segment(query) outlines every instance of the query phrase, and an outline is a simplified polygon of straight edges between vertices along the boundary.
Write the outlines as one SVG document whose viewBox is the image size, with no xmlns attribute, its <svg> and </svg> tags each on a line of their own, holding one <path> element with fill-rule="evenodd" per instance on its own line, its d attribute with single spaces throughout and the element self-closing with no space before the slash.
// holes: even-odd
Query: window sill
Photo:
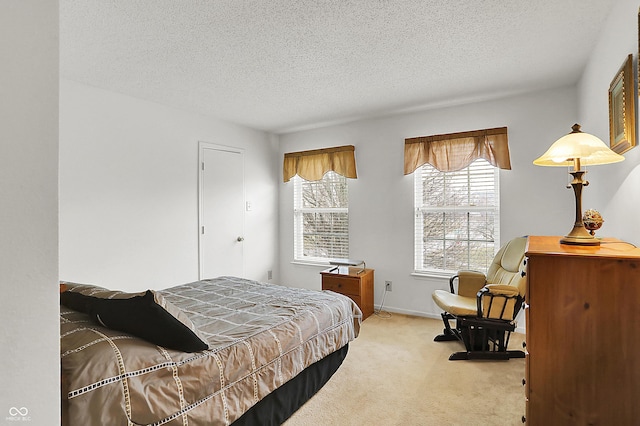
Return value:
<svg viewBox="0 0 640 426">
<path fill-rule="evenodd" d="M 318 261 L 304 261 L 294 260 L 290 262 L 292 264 L 304 266 L 320 267 L 324 268 L 328 268 L 331 266 L 328 261 L 324 262 Z"/>
<path fill-rule="evenodd" d="M 435 271 L 413 271 L 411 275 L 418 278 L 429 278 L 444 279 L 448 280 L 457 273 L 451 272 L 441 271 L 443 272 Z"/>
</svg>

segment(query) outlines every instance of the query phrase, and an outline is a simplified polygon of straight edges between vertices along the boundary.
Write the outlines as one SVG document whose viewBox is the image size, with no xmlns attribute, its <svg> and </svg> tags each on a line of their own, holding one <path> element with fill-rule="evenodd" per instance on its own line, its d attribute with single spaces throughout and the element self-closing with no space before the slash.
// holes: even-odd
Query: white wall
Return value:
<svg viewBox="0 0 640 426">
<path fill-rule="evenodd" d="M 51 425 L 60 417 L 59 380 L 58 235 L 57 225 L 58 209 L 58 1 L 21 0 L 0 2 L 0 143 L 0 274 L 2 281 L 2 295 L 0 299 L 0 346 L 3 350 L 0 371 L 0 423 L 7 424 Z M 26 417 L 14 416 L 14 409 L 27 409 Z"/>
<path fill-rule="evenodd" d="M 595 134 L 608 144 L 609 142 L 608 88 L 611 82 L 629 53 L 634 56 L 634 74 L 637 70 L 638 50 L 638 2 L 634 0 L 620 0 L 610 14 L 579 85 L 579 114 L 584 131 Z M 640 150 L 637 146 L 623 155 L 627 158 L 622 163 L 591 167 L 587 176 L 591 184 L 582 192 L 591 199 L 587 202 L 583 200 L 583 209 L 594 208 L 601 212 L 606 222 L 597 234 L 614 237 L 640 245 L 640 226 L 638 226 L 638 213 L 640 209 Z M 633 90 L 630 95 L 638 97 Z"/>
<path fill-rule="evenodd" d="M 60 277 L 64 280 L 93 283 L 120 290 L 158 289 L 198 280 L 198 141 L 202 141 L 245 149 L 246 198 L 254 206 L 245 216 L 245 276 L 259 280 L 267 280 L 267 270 L 273 270 L 277 280 L 277 171 L 276 166 L 277 140 L 265 133 L 138 99 L 68 81 L 62 79 L 60 98 Z"/>
<path fill-rule="evenodd" d="M 360 122 L 289 134 L 281 136 L 280 161 L 285 152 L 351 144 L 355 145 L 358 179 L 349 181 L 350 241 L 350 257 L 365 259 L 368 267 L 375 269 L 375 304 L 381 303 L 384 280 L 393 280 L 393 291 L 386 295 L 385 306 L 392 311 L 431 316 L 439 315 L 439 311 L 432 302 L 431 294 L 435 288 L 448 288 L 447 280 L 418 278 L 411 275 L 413 268 L 413 176 L 403 176 L 403 148 L 404 138 L 503 126 L 508 126 L 512 170 L 501 171 L 501 237 L 503 242 L 520 235 L 564 235 L 572 228 L 574 219 L 572 192 L 565 188 L 568 176 L 565 169 L 536 167 L 531 162 L 544 152 L 560 135 L 568 133 L 577 116 L 575 88 L 562 88 L 533 94 Z M 280 184 L 280 269 L 283 283 L 290 286 L 321 289 L 320 267 L 292 264 L 293 240 L 292 183 Z"/>
</svg>

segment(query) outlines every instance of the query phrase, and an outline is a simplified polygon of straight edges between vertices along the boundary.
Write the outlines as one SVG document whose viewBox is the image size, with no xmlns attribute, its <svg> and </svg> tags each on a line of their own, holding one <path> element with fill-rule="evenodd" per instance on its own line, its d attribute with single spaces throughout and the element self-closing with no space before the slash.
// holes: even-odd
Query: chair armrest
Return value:
<svg viewBox="0 0 640 426">
<path fill-rule="evenodd" d="M 456 277 L 458 281 L 458 295 L 466 297 L 475 297 L 478 292 L 486 283 L 486 277 L 484 273 L 473 271 L 459 271 L 458 274 L 450 279 L 450 288 L 452 293 L 455 293 L 453 284 Z"/>
<path fill-rule="evenodd" d="M 495 295 L 499 295 L 507 297 L 515 297 L 519 295 L 519 291 L 517 287 L 509 285 L 501 284 L 487 284 L 485 287 L 487 291 L 491 294 Z"/>
<path fill-rule="evenodd" d="M 486 318 L 499 319 L 512 321 L 519 310 L 519 305 L 522 301 L 517 287 L 500 284 L 488 284 L 481 289 L 477 294 L 477 303 L 478 317 Z"/>
</svg>

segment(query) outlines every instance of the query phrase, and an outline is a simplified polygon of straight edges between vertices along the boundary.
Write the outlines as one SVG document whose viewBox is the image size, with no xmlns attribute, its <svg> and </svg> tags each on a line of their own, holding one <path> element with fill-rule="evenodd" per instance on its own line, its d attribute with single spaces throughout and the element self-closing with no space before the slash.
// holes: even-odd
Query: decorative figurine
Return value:
<svg viewBox="0 0 640 426">
<path fill-rule="evenodd" d="M 590 233 L 593 237 L 595 235 L 595 231 L 599 229 L 602 225 L 604 221 L 600 213 L 596 210 L 592 209 L 589 209 L 584 212 L 583 218 L 583 222 L 585 227 Z"/>
</svg>

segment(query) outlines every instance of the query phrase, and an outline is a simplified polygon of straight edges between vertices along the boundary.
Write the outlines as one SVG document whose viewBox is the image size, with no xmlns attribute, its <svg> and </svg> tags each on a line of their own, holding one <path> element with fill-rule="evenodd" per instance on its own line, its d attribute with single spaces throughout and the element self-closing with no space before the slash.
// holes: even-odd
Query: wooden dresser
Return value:
<svg viewBox="0 0 640 426">
<path fill-rule="evenodd" d="M 374 269 L 365 269 L 360 274 L 361 268 L 344 268 L 331 268 L 321 272 L 322 278 L 322 290 L 329 290 L 346 295 L 356 302 L 363 314 L 363 320 L 370 316 L 374 311 Z"/>
<path fill-rule="evenodd" d="M 526 423 L 532 425 L 640 425 L 640 250 L 630 244 L 612 239 L 603 239 L 599 247 L 560 245 L 558 237 L 530 236 L 527 249 L 527 268 L 528 284 L 525 307 L 526 321 L 526 367 L 525 371 Z"/>
</svg>

